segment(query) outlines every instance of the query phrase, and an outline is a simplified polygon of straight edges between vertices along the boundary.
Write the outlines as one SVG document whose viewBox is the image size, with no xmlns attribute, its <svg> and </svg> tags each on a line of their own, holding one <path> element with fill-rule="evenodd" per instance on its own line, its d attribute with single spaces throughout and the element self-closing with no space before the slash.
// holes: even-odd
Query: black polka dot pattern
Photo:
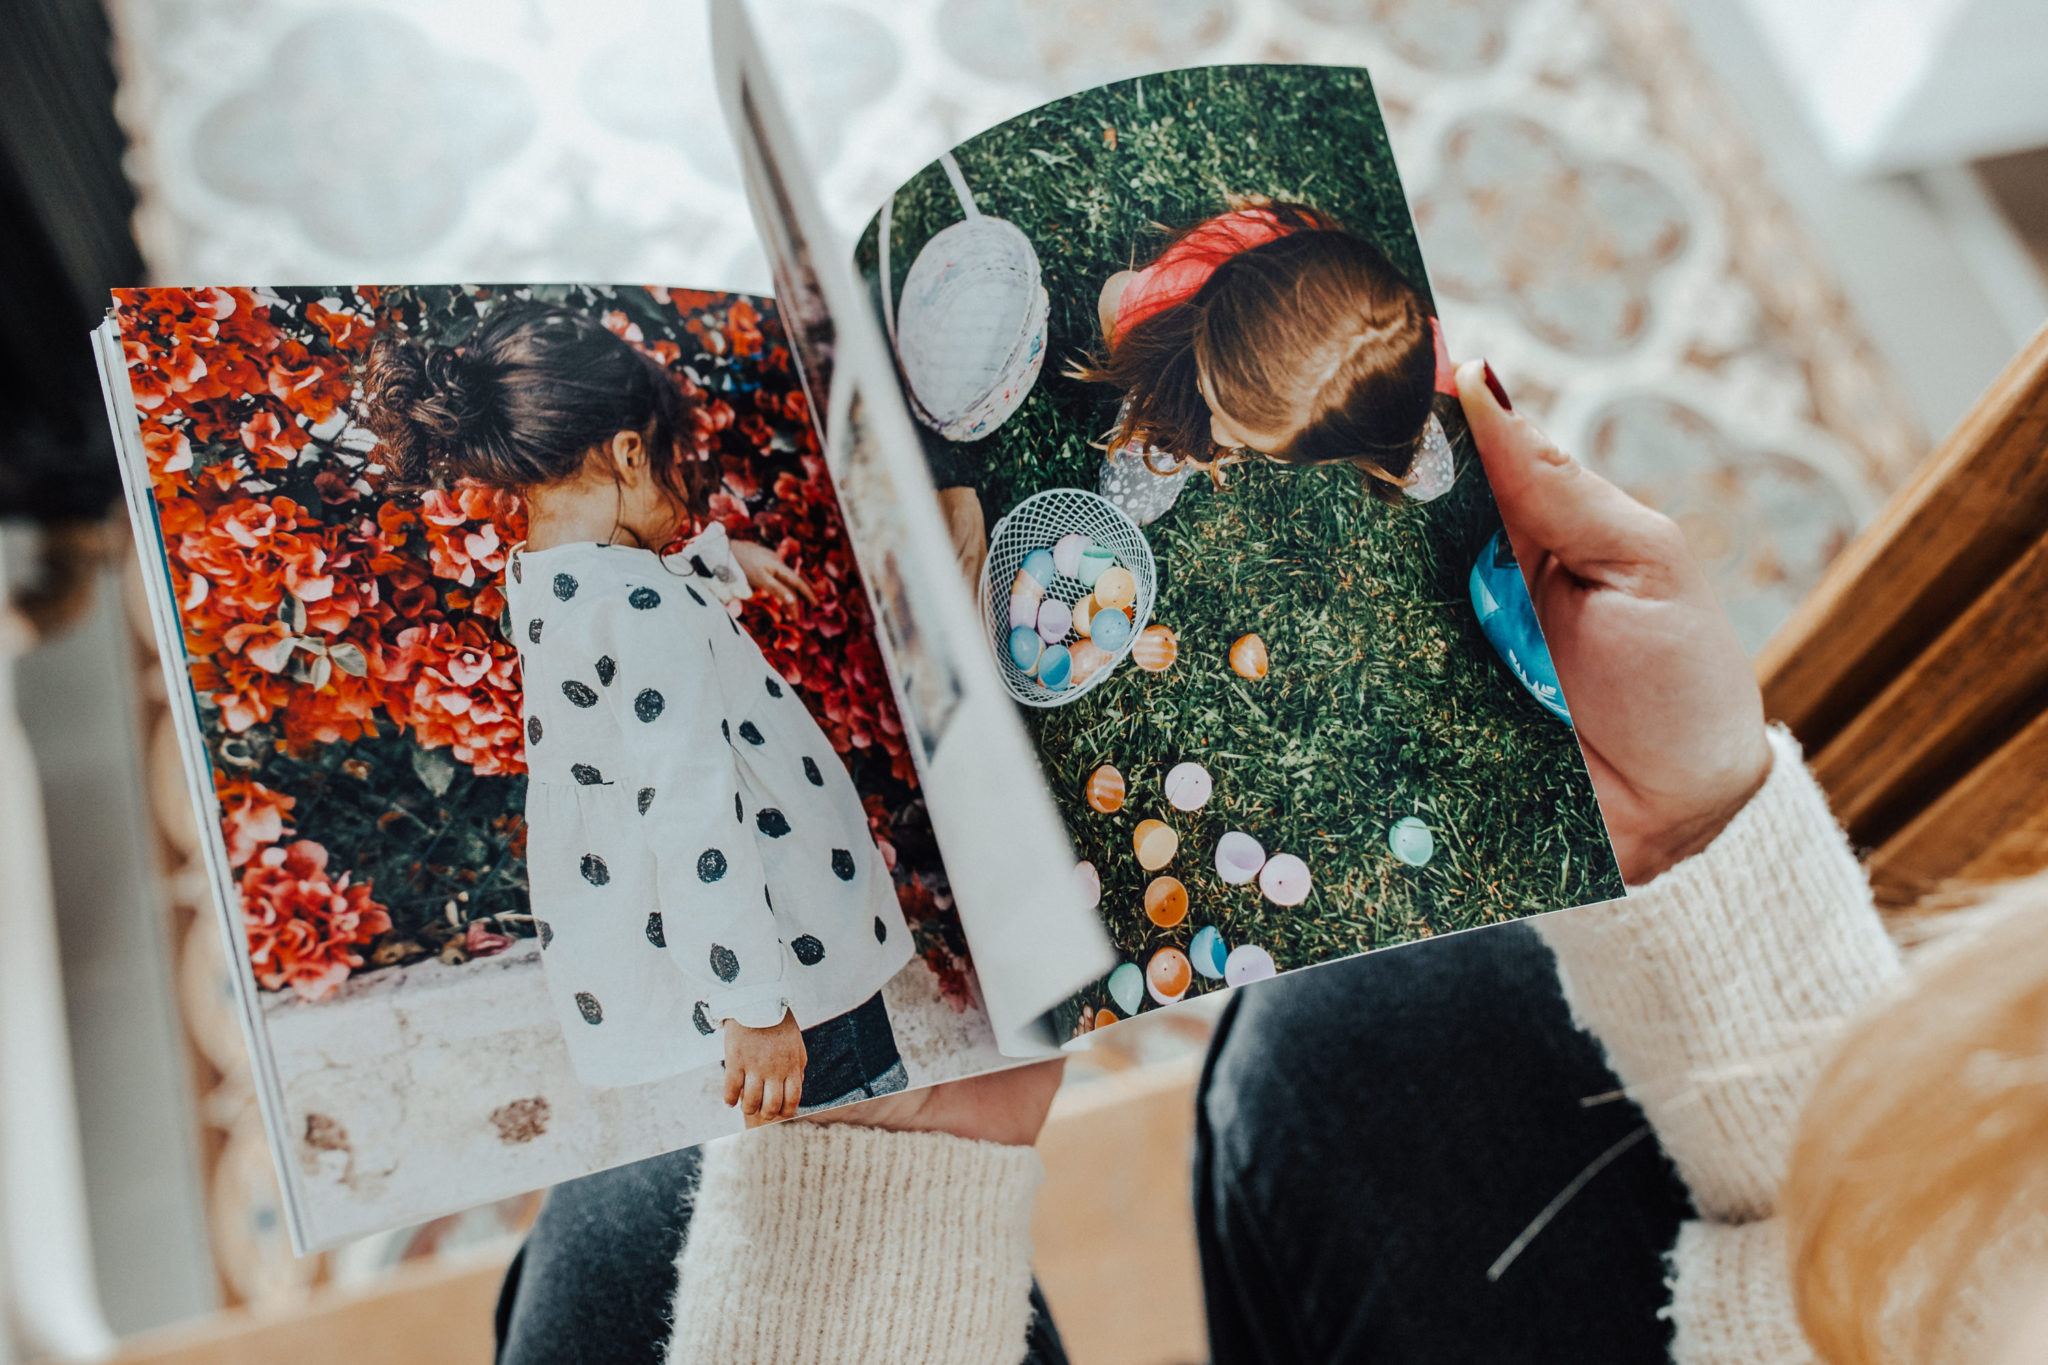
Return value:
<svg viewBox="0 0 2048 1365">
<path fill-rule="evenodd" d="M 795 939 L 789 946 L 801 965 L 808 966 L 815 966 L 825 958 L 825 948 L 822 942 L 814 936 L 806 934 Z"/>
<path fill-rule="evenodd" d="M 657 948 L 666 948 L 666 944 L 662 917 L 659 911 L 649 913 L 645 926 L 645 935 L 650 944 Z"/>
<path fill-rule="evenodd" d="M 701 882 L 712 883 L 721 880 L 728 870 L 727 860 L 720 850 L 712 848 L 701 853 L 697 863 L 697 872 Z"/>
<path fill-rule="evenodd" d="M 598 700 L 597 693 L 587 685 L 578 680 L 571 679 L 563 681 L 562 690 L 566 698 L 574 705 L 580 708 L 587 709 L 596 705 Z"/>
<path fill-rule="evenodd" d="M 657 591 L 648 587 L 641 587 L 632 591 L 628 598 L 629 605 L 636 610 L 650 610 L 660 605 L 661 597 Z"/>
<path fill-rule="evenodd" d="M 527 727 L 528 744 L 538 744 L 542 737 L 543 729 L 541 721 L 537 715 L 528 718 Z"/>
<path fill-rule="evenodd" d="M 601 771 L 592 765 L 577 763 L 571 765 L 571 775 L 578 785 L 606 785 Z"/>
<path fill-rule="evenodd" d="M 736 792 L 734 799 L 736 821 L 744 823 L 744 807 L 742 798 L 740 793 Z"/>
<path fill-rule="evenodd" d="M 699 1033 L 705 1036 L 710 1036 L 716 1032 L 716 1027 L 708 1017 L 708 1006 L 707 1002 L 700 1001 L 695 1004 L 692 1014 L 692 1021 Z"/>
<path fill-rule="evenodd" d="M 856 864 L 851 851 L 841 848 L 834 848 L 831 854 L 831 867 L 836 876 L 843 881 L 852 881 L 856 874 Z"/>
<path fill-rule="evenodd" d="M 700 555 L 693 555 L 688 559 L 693 571 L 698 577 L 710 578 L 714 576 L 712 571 L 707 565 Z"/>
<path fill-rule="evenodd" d="M 780 810 L 772 808 L 765 808 L 757 813 L 756 820 L 757 828 L 769 838 L 780 838 L 790 834 L 791 828 L 789 822 Z"/>
<path fill-rule="evenodd" d="M 721 719 L 721 731 L 726 742 L 731 743 L 731 730 L 729 721 Z"/>
<path fill-rule="evenodd" d="M 692 599 L 700 606 L 708 605 L 703 597 L 693 588 L 685 584 L 685 590 Z"/>
<path fill-rule="evenodd" d="M 750 721 L 743 721 L 738 728 L 738 732 L 742 739 L 755 746 L 759 746 L 765 744 L 765 738 L 760 730 Z"/>
<path fill-rule="evenodd" d="M 552 586 L 554 594 L 559 600 L 567 601 L 573 598 L 578 589 L 577 580 L 571 575 L 567 573 L 559 573 L 554 577 Z"/>
<path fill-rule="evenodd" d="M 886 943 L 888 935 L 887 925 L 881 917 L 876 916 L 873 921 L 873 928 L 876 940 L 878 944 Z"/>
<path fill-rule="evenodd" d="M 544 920 L 536 921 L 538 934 L 544 952 L 552 944 L 554 932 L 550 923 Z"/>
<path fill-rule="evenodd" d="M 603 859 L 594 854 L 585 854 L 581 859 L 580 870 L 583 877 L 593 886 L 605 886 L 610 880 L 608 868 Z"/>
<path fill-rule="evenodd" d="M 540 644 L 543 626 L 541 618 L 534 618 L 529 622 L 527 632 L 530 642 L 534 644 Z"/>
<path fill-rule="evenodd" d="M 596 1025 L 601 1024 L 603 1019 L 603 1011 L 600 1003 L 594 995 L 586 991 L 578 991 L 574 998 L 578 1009 L 587 1024 Z"/>
<path fill-rule="evenodd" d="M 511 571 L 515 583 L 523 583 L 523 567 L 521 555 L 513 554 L 511 558 Z"/>
<path fill-rule="evenodd" d="M 740 970 L 739 960 L 733 951 L 721 945 L 715 943 L 710 947 L 709 960 L 711 969 L 721 982 L 729 984 L 736 980 Z"/>
<path fill-rule="evenodd" d="M 657 690 L 650 688 L 641 691 L 634 699 L 634 712 L 638 719 L 646 723 L 654 722 L 663 712 L 665 705 L 665 700 Z"/>
<path fill-rule="evenodd" d="M 595 666 L 595 671 L 601 685 L 609 687 L 616 675 L 617 662 L 608 655 L 599 657 Z"/>
<path fill-rule="evenodd" d="M 643 816 L 647 813 L 656 795 L 656 789 L 650 786 L 639 789 L 637 796 L 637 805 L 638 813 Z"/>
<path fill-rule="evenodd" d="M 784 694 L 782 686 L 775 677 L 771 676 L 765 679 L 766 691 L 771 698 L 780 699 Z"/>
<path fill-rule="evenodd" d="M 808 781 L 815 787 L 822 787 L 824 783 L 823 775 L 816 761 L 809 756 L 804 756 L 802 760 L 803 771 Z"/>
</svg>

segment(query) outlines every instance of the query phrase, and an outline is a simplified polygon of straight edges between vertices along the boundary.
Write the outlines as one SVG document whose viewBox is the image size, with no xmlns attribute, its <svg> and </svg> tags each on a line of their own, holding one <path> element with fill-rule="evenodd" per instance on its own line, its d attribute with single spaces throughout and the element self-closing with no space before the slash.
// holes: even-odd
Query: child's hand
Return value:
<svg viewBox="0 0 2048 1365">
<path fill-rule="evenodd" d="M 793 614 L 798 608 L 800 598 L 815 607 L 818 603 L 816 592 L 800 573 L 786 564 L 778 554 L 761 544 L 733 539 L 730 543 L 730 553 L 754 591 L 766 594 Z"/>
<path fill-rule="evenodd" d="M 785 1013 L 781 1022 L 766 1029 L 751 1028 L 728 1019 L 724 1027 L 725 1063 L 724 1103 L 729 1107 L 738 1103 L 749 1127 L 796 1115 L 800 1106 L 807 1055 L 800 1031 L 791 1014 Z"/>
</svg>

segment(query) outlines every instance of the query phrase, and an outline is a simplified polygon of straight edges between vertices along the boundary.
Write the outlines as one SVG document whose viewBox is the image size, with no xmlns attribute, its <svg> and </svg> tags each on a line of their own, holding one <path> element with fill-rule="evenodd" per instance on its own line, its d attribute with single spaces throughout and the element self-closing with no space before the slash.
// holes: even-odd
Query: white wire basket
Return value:
<svg viewBox="0 0 2048 1365">
<path fill-rule="evenodd" d="M 1016 505 L 998 521 L 991 535 L 978 595 L 987 642 L 1009 694 L 1024 705 L 1048 708 L 1071 703 L 1114 674 L 1128 656 L 1155 605 L 1158 576 L 1149 543 L 1136 523 L 1101 496 L 1080 489 L 1058 488 L 1037 493 Z M 1071 533 L 1085 534 L 1094 545 L 1110 550 L 1135 581 L 1134 621 L 1129 639 L 1086 679 L 1055 691 L 1017 667 L 1009 654 L 1009 589 L 1029 553 L 1041 549 L 1050 550 L 1060 538 Z M 1044 594 L 1071 605 L 1091 591 L 1076 578 L 1058 574 Z M 1082 637 L 1071 629 L 1060 642 L 1070 647 Z"/>
<path fill-rule="evenodd" d="M 1015 224 L 980 212 L 955 160 L 948 153 L 939 159 L 966 217 L 936 233 L 920 250 L 904 280 L 900 308 L 893 296 L 890 267 L 893 197 L 883 205 L 879 231 L 879 256 L 884 314 L 917 419 L 952 442 L 981 440 L 1015 412 L 1035 385 L 1045 354 L 1050 303 L 1035 248 Z"/>
</svg>

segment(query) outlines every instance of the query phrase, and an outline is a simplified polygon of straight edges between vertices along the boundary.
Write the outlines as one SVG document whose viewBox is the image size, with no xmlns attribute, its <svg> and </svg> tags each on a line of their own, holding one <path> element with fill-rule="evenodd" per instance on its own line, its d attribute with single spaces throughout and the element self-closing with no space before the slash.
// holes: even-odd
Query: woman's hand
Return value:
<svg viewBox="0 0 2048 1365">
<path fill-rule="evenodd" d="M 1474 360 L 1457 370 L 1459 395 L 1565 692 L 1625 881 L 1637 886 L 1707 846 L 1763 784 L 1771 768 L 1761 698 L 1744 650 L 1677 526 L 1564 454 L 1526 419 L 1512 414 L 1489 389 L 1487 367 Z"/>
<path fill-rule="evenodd" d="M 807 1121 L 819 1123 L 844 1122 L 889 1130 L 946 1132 L 960 1137 L 1012 1145 L 1033 1145 L 1042 1129 L 1063 1072 L 1064 1058 L 1050 1060 L 848 1105 L 810 1116 Z"/>
<path fill-rule="evenodd" d="M 724 1025 L 725 1067 L 724 1103 L 729 1107 L 738 1104 L 749 1128 L 779 1119 L 795 1117 L 800 1107 L 807 1054 L 800 1031 L 792 1015 L 786 1012 L 780 1023 L 765 1029 L 750 1028 L 730 1019 Z"/>
<path fill-rule="evenodd" d="M 815 591 L 804 578 L 775 552 L 760 544 L 733 539 L 729 544 L 730 553 L 754 591 L 767 594 L 790 612 L 796 612 L 800 600 L 818 606 L 818 598 Z"/>
</svg>

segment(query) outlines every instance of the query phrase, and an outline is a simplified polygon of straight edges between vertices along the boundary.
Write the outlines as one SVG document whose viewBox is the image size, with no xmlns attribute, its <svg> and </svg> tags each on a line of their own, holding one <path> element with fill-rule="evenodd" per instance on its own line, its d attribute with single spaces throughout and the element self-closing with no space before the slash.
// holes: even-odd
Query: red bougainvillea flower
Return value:
<svg viewBox="0 0 2048 1365">
<path fill-rule="evenodd" d="M 263 850 L 244 871 L 240 885 L 243 915 L 255 976 L 267 990 L 292 989 L 306 1000 L 320 1000 L 339 986 L 364 961 L 357 950 L 391 927 L 387 911 L 373 900 L 368 885 L 351 886 L 349 874 L 329 877 L 327 849 L 304 838 L 287 845 L 273 845 Z"/>
<path fill-rule="evenodd" d="M 231 867 L 245 866 L 265 847 L 279 841 L 287 832 L 283 817 L 296 806 L 296 799 L 272 790 L 253 780 L 232 778 L 216 770 L 215 784 L 222 811 L 222 822 Z"/>
</svg>

